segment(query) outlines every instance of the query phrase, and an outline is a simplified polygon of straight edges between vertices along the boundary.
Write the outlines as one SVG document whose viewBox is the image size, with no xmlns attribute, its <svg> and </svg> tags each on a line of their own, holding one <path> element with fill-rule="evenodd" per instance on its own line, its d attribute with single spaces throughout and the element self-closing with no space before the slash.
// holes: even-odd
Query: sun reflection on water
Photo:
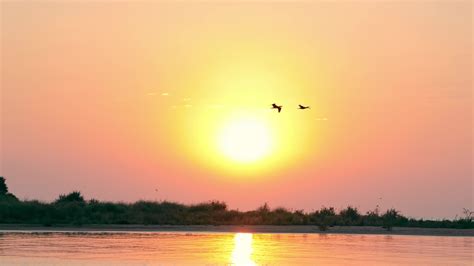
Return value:
<svg viewBox="0 0 474 266">
<path fill-rule="evenodd" d="M 253 233 L 236 233 L 234 237 L 234 248 L 231 257 L 231 261 L 232 265 L 244 266 L 257 265 L 251 258 L 253 251 L 252 243 L 253 241 Z"/>
</svg>

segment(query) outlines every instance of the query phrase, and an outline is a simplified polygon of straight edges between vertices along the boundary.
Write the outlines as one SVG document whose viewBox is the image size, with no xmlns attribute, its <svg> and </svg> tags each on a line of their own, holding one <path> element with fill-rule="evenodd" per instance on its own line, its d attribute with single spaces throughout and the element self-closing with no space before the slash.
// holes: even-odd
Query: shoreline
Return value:
<svg viewBox="0 0 474 266">
<path fill-rule="evenodd" d="M 403 235 L 426 236 L 449 236 L 474 237 L 474 229 L 433 228 L 401 227 L 393 227 L 392 231 L 388 231 L 382 227 L 368 226 L 338 226 L 330 227 L 325 231 L 320 231 L 318 226 L 310 225 L 285 225 L 281 226 L 273 225 L 220 225 L 216 226 L 212 225 L 86 225 L 82 226 L 62 225 L 48 226 L 17 224 L 0 224 L 0 233 L 13 232 L 110 232 L 185 232 L 208 233 L 235 233 L 239 232 L 252 233 L 274 233 L 297 234 L 361 234 L 384 235 Z"/>
</svg>

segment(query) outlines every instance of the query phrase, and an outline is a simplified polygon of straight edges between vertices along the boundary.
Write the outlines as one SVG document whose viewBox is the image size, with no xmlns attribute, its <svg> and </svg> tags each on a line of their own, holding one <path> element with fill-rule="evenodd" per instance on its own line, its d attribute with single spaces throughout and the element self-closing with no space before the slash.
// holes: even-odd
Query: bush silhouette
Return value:
<svg viewBox="0 0 474 266">
<path fill-rule="evenodd" d="M 6 185 L 6 181 L 4 177 L 2 176 L 0 176 L 0 195 L 6 195 L 8 192 L 8 186 Z"/>
<path fill-rule="evenodd" d="M 302 210 L 289 210 L 281 207 L 272 209 L 266 203 L 255 210 L 242 212 L 237 210 L 229 210 L 226 203 L 218 201 L 213 201 L 189 205 L 166 201 L 138 201 L 134 203 L 106 202 L 93 199 L 86 201 L 78 190 L 65 195 L 60 195 L 53 203 L 47 203 L 34 200 L 25 200 L 21 201 L 8 192 L 5 179 L 0 178 L 0 188 L 3 194 L 0 194 L 0 223 L 23 224 L 31 224 L 47 226 L 66 224 L 77 226 L 88 224 L 124 224 L 169 225 L 315 225 L 322 231 L 326 231 L 330 226 L 353 225 L 363 225 L 382 226 L 388 230 L 395 226 L 458 228 L 474 228 L 472 211 L 465 209 L 463 218 L 452 220 L 428 220 L 408 218 L 401 215 L 399 211 L 392 209 L 387 210 L 383 215 L 379 215 L 378 207 L 373 211 L 369 211 L 364 215 L 360 214 L 357 208 L 349 206 L 337 213 L 333 207 L 323 207 L 319 210 L 307 213 Z"/>
<path fill-rule="evenodd" d="M 83 197 L 79 191 L 74 191 L 66 195 L 60 195 L 58 199 L 54 202 L 56 203 L 60 203 L 75 202 L 85 203 L 85 201 Z"/>
<path fill-rule="evenodd" d="M 310 222 L 315 224 L 318 225 L 319 229 L 322 231 L 326 231 L 329 225 L 330 226 L 336 225 L 337 216 L 336 218 L 335 208 L 331 207 L 327 208 L 328 207 L 323 207 L 319 210 L 314 212 L 315 213 L 310 214 Z"/>
<path fill-rule="evenodd" d="M 359 225 L 360 214 L 356 208 L 349 206 L 347 208 L 340 211 L 339 214 L 340 215 L 342 220 L 345 225 Z"/>
<path fill-rule="evenodd" d="M 8 192 L 8 187 L 6 183 L 6 179 L 4 177 L 0 177 L 0 201 L 10 201 L 15 202 L 19 201 L 17 197 L 11 193 Z"/>
<path fill-rule="evenodd" d="M 389 231 L 391 231 L 397 220 L 399 216 L 399 212 L 393 208 L 388 210 L 382 215 L 383 223 L 383 227 L 387 229 Z"/>
</svg>

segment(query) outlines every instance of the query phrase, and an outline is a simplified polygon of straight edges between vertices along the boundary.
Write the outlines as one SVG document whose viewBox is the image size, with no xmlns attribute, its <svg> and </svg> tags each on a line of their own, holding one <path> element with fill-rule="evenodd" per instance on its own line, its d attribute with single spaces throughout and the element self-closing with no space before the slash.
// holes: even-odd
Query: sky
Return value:
<svg viewBox="0 0 474 266">
<path fill-rule="evenodd" d="M 472 1 L 428 1 L 260 2 L 188 2 L 42 1 L 10 1 L 1 3 L 1 175 L 5 177 L 11 192 L 23 199 L 53 200 L 61 194 L 78 189 L 89 199 L 131 202 L 138 200 L 167 200 L 188 203 L 216 200 L 226 201 L 230 208 L 245 210 L 254 209 L 266 202 L 271 206 L 312 211 L 324 206 L 333 206 L 338 209 L 351 205 L 363 210 L 395 208 L 410 217 L 453 218 L 465 208 L 473 209 L 472 104 Z M 270 106 L 273 102 L 284 106 L 280 114 Z M 297 110 L 298 104 L 309 105 L 311 109 Z"/>
</svg>

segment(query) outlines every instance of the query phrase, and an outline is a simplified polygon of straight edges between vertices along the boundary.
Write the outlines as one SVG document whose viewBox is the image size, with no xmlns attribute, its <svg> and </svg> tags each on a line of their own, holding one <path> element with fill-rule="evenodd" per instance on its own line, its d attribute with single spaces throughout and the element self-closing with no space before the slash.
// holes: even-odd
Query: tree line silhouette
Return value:
<svg viewBox="0 0 474 266">
<path fill-rule="evenodd" d="M 429 220 L 409 218 L 404 216 L 395 209 L 389 209 L 382 213 L 377 209 L 362 214 L 356 207 L 349 206 L 337 212 L 333 207 L 324 207 L 312 212 L 305 212 L 301 210 L 289 210 L 281 207 L 271 209 L 266 203 L 255 210 L 249 211 L 230 210 L 224 202 L 216 201 L 188 205 L 166 201 L 147 201 L 141 200 L 134 203 L 111 202 L 99 201 L 94 199 L 86 200 L 80 192 L 76 191 L 60 196 L 54 201 L 50 203 L 33 200 L 20 200 L 9 192 L 4 178 L 0 176 L 0 224 L 30 224 L 48 226 L 63 225 L 120 224 L 167 225 L 317 225 L 322 232 L 333 226 L 381 226 L 391 231 L 392 227 L 457 228 L 474 228 L 473 217 L 473 212 L 464 208 L 464 217 L 451 220 Z"/>
</svg>

